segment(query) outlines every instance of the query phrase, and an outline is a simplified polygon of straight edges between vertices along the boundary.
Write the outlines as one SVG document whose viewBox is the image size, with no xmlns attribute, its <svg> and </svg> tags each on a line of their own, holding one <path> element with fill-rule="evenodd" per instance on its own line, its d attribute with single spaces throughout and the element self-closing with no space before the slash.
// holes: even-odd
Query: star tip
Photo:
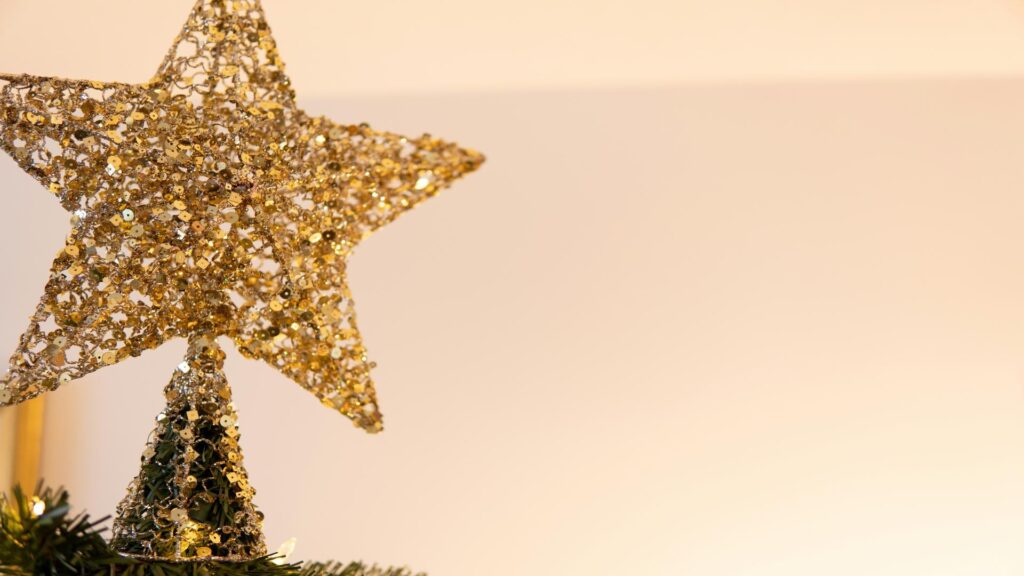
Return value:
<svg viewBox="0 0 1024 576">
<path fill-rule="evenodd" d="M 364 431 L 369 434 L 374 435 L 382 432 L 384 429 L 381 413 L 366 414 L 365 416 L 361 414 L 357 415 L 347 414 L 354 426 L 355 427 Z"/>
<path fill-rule="evenodd" d="M 384 431 L 383 426 L 379 427 L 363 425 L 358 425 L 357 423 L 357 428 L 359 428 L 367 434 L 371 436 L 376 436 L 380 434 Z"/>
<path fill-rule="evenodd" d="M 469 172 L 477 169 L 486 162 L 487 158 L 484 154 L 472 149 L 464 148 L 464 153 L 467 159 L 467 165 Z"/>
<path fill-rule="evenodd" d="M 363 426 L 364 430 L 369 434 L 374 435 L 384 432 L 383 422 L 378 414 L 377 416 Z"/>
</svg>

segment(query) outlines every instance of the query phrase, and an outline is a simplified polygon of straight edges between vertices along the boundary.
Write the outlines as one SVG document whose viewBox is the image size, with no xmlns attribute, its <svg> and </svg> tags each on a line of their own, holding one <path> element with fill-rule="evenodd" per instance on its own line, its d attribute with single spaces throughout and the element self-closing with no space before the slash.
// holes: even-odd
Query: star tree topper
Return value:
<svg viewBox="0 0 1024 576">
<path fill-rule="evenodd" d="M 0 147 L 59 199 L 72 216 L 72 230 L 52 266 L 44 294 L 0 384 L 0 405 L 15 404 L 178 337 L 230 336 L 244 355 L 266 361 L 368 432 L 380 431 L 382 424 L 346 278 L 346 259 L 360 239 L 479 166 L 484 156 L 428 136 L 410 138 L 308 115 L 296 107 L 295 97 L 258 0 L 199 0 L 155 78 L 142 85 L 70 80 L 23 75 L 0 75 Z"/>
</svg>

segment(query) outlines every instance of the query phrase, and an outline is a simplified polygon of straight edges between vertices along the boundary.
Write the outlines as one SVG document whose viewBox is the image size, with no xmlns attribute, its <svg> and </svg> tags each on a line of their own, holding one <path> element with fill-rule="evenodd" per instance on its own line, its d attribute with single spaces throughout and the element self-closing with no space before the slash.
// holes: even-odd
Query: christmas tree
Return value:
<svg viewBox="0 0 1024 576">
<path fill-rule="evenodd" d="M 0 574 L 21 576 L 414 576 L 406 568 L 382 568 L 357 562 L 345 564 L 335 562 L 299 564 L 289 564 L 280 558 L 266 557 L 241 562 L 176 562 L 138 559 L 126 557 L 111 549 L 103 536 L 105 519 L 94 521 L 86 514 L 71 515 L 67 491 L 38 488 L 35 496 L 28 496 L 18 487 L 0 501 Z"/>
</svg>

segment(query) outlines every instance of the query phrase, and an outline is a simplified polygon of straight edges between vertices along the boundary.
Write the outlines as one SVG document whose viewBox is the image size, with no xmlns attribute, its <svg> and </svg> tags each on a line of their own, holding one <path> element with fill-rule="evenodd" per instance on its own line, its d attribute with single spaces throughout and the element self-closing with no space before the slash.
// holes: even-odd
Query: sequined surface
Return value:
<svg viewBox="0 0 1024 576">
<path fill-rule="evenodd" d="M 142 456 L 142 470 L 131 484 L 127 495 L 119 505 L 113 528 L 112 548 L 127 556 L 179 561 L 245 560 L 264 556 L 267 552 L 262 531 L 262 515 L 253 505 L 254 490 L 244 469 L 236 416 L 229 387 L 222 371 L 224 353 L 212 338 L 197 336 L 191 341 L 186 359 L 178 366 L 164 392 L 168 405 L 157 418 L 156 427 Z"/>
<path fill-rule="evenodd" d="M 155 78 L 143 86 L 0 74 L 0 146 L 52 193 L 71 214 L 72 229 L 55 260 L 40 303 L 0 385 L 0 405 L 14 404 L 157 346 L 169 338 L 202 335 L 229 335 L 244 355 L 266 361 L 369 432 L 381 430 L 381 419 L 369 373 L 372 366 L 360 337 L 346 277 L 346 258 L 362 238 L 482 164 L 482 155 L 429 136 L 411 138 L 309 116 L 296 107 L 294 96 L 258 0 L 200 0 Z"/>
</svg>

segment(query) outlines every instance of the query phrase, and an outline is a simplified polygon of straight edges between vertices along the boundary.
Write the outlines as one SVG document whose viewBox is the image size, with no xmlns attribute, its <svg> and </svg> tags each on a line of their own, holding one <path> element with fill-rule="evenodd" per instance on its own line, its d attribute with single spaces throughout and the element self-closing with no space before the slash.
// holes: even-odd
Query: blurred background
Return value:
<svg viewBox="0 0 1024 576">
<path fill-rule="evenodd" d="M 428 132 L 480 150 L 490 157 L 483 169 L 366 241 L 351 262 L 349 272 L 388 430 L 368 437 L 282 376 L 230 349 L 226 370 L 235 390 L 246 460 L 271 546 L 297 536 L 296 559 L 337 558 L 409 565 L 438 576 L 643 574 L 652 576 L 1003 575 L 1024 573 L 1024 167 L 1024 3 L 1007 0 L 691 0 L 470 2 L 263 0 L 301 104 L 310 112 L 409 134 Z M 30 407 L 0 413 L 0 480 L 43 478 L 69 488 L 77 505 L 97 515 L 111 513 L 134 474 L 167 380 L 186 347 L 180 340 L 67 386 Z M 0 71 L 143 82 L 155 71 L 193 2 L 0 0 Z M 68 215 L 8 158 L 2 158 L 0 248 L 6 279 L 0 286 L 0 349 L 14 350 L 68 227 Z"/>
</svg>

